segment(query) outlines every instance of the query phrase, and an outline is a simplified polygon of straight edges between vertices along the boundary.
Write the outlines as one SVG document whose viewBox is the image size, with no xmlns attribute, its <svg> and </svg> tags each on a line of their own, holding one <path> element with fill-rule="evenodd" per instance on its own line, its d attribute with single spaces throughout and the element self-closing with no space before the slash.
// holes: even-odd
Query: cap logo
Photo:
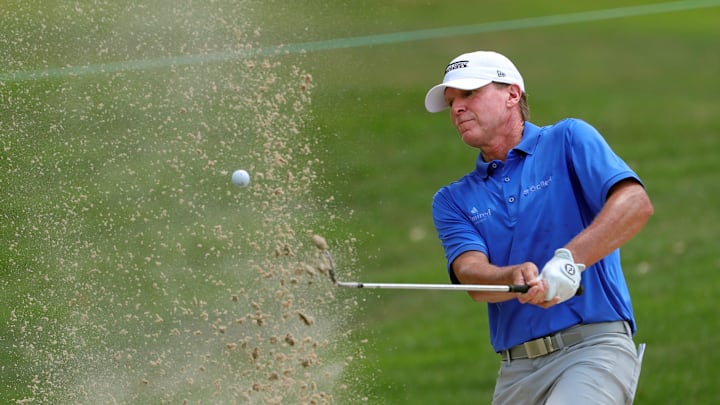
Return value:
<svg viewBox="0 0 720 405">
<path fill-rule="evenodd" d="M 470 62 L 466 60 L 464 61 L 459 61 L 451 63 L 446 67 L 445 74 L 446 74 L 451 71 L 458 69 L 467 67 L 469 63 Z"/>
<path fill-rule="evenodd" d="M 505 77 L 506 75 L 503 71 L 499 70 L 497 70 L 497 73 L 498 77 Z"/>
</svg>

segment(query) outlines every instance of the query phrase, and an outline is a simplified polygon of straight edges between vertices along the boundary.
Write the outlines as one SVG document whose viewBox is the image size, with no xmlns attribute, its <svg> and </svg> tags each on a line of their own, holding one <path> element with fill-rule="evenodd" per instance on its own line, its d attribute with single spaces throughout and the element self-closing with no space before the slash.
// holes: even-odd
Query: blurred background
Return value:
<svg viewBox="0 0 720 405">
<path fill-rule="evenodd" d="M 337 291 L 324 279 L 325 263 L 309 240 L 313 233 L 323 234 L 334 254 L 339 278 L 378 282 L 447 283 L 444 258 L 432 224 L 429 205 L 436 189 L 473 169 L 477 153 L 460 142 L 445 113 L 428 114 L 423 107 L 424 92 L 442 79 L 445 65 L 459 53 L 495 49 L 511 58 L 524 76 L 534 124 L 545 125 L 570 116 L 591 122 L 644 181 L 657 211 L 644 230 L 621 250 L 639 328 L 635 341 L 648 343 L 636 404 L 715 403 L 720 394 L 716 381 L 719 320 L 712 292 L 719 282 L 718 230 L 720 105 L 718 86 L 720 1 L 478 2 L 458 4 L 436 1 L 166 1 L 7 1 L 0 9 L 0 129 L 1 209 L 0 403 L 300 403 L 473 404 L 490 402 L 499 361 L 489 343 L 485 305 L 472 302 L 464 293 L 405 291 Z M 251 172 L 252 186 L 241 190 L 230 184 L 230 173 L 240 167 Z"/>
</svg>

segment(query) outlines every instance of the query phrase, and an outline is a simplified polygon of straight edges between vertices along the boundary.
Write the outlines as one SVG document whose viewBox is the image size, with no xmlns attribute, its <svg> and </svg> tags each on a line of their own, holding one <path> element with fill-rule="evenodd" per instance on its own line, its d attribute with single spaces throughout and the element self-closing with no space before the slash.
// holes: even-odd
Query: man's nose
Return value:
<svg viewBox="0 0 720 405">
<path fill-rule="evenodd" d="M 452 106 L 451 108 L 453 112 L 453 114 L 456 114 L 461 113 L 466 111 L 466 104 L 461 101 L 455 101 Z"/>
</svg>

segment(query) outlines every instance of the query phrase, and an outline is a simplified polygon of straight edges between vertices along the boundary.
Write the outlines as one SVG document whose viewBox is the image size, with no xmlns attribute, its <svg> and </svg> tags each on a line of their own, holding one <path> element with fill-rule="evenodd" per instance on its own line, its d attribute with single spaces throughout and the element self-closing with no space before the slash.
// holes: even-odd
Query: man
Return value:
<svg viewBox="0 0 720 405">
<path fill-rule="evenodd" d="M 432 209 L 434 222 L 447 258 L 449 275 L 453 283 L 476 284 L 527 284 L 531 288 L 524 294 L 469 292 L 474 300 L 487 302 L 492 346 L 502 359 L 493 404 L 632 404 L 640 370 L 643 346 L 637 351 L 632 339 L 636 327 L 628 289 L 621 269 L 619 248 L 639 232 L 654 210 L 639 177 L 612 150 L 598 132 L 586 122 L 570 118 L 542 128 L 528 121 L 529 113 L 523 78 L 513 63 L 500 53 L 481 51 L 460 55 L 447 66 L 443 82 L 430 89 L 424 102 L 428 111 L 436 112 L 449 108 L 451 121 L 465 144 L 480 149 L 475 170 L 435 193 Z M 576 295 L 581 285 L 583 293 Z"/>
</svg>

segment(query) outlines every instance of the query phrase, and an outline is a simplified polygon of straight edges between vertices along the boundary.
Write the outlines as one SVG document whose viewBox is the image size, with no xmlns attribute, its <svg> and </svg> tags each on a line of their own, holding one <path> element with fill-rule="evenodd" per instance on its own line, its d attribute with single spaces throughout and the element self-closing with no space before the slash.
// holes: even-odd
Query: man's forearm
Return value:
<svg viewBox="0 0 720 405">
<path fill-rule="evenodd" d="M 464 284 L 526 284 L 537 276 L 537 269 L 533 263 L 523 263 L 518 265 L 501 267 L 491 264 L 485 255 L 479 252 L 470 251 L 464 253 L 457 258 L 453 264 L 453 270 L 457 279 Z M 469 295 L 476 301 L 491 302 L 501 302 L 516 298 L 513 294 L 485 292 L 469 292 Z"/>
<path fill-rule="evenodd" d="M 643 186 L 633 180 L 626 180 L 615 186 L 601 211 L 589 226 L 569 242 L 566 246 L 572 253 L 576 262 L 590 266 L 603 258 L 626 243 L 642 229 L 653 212 L 653 207 Z"/>
</svg>

